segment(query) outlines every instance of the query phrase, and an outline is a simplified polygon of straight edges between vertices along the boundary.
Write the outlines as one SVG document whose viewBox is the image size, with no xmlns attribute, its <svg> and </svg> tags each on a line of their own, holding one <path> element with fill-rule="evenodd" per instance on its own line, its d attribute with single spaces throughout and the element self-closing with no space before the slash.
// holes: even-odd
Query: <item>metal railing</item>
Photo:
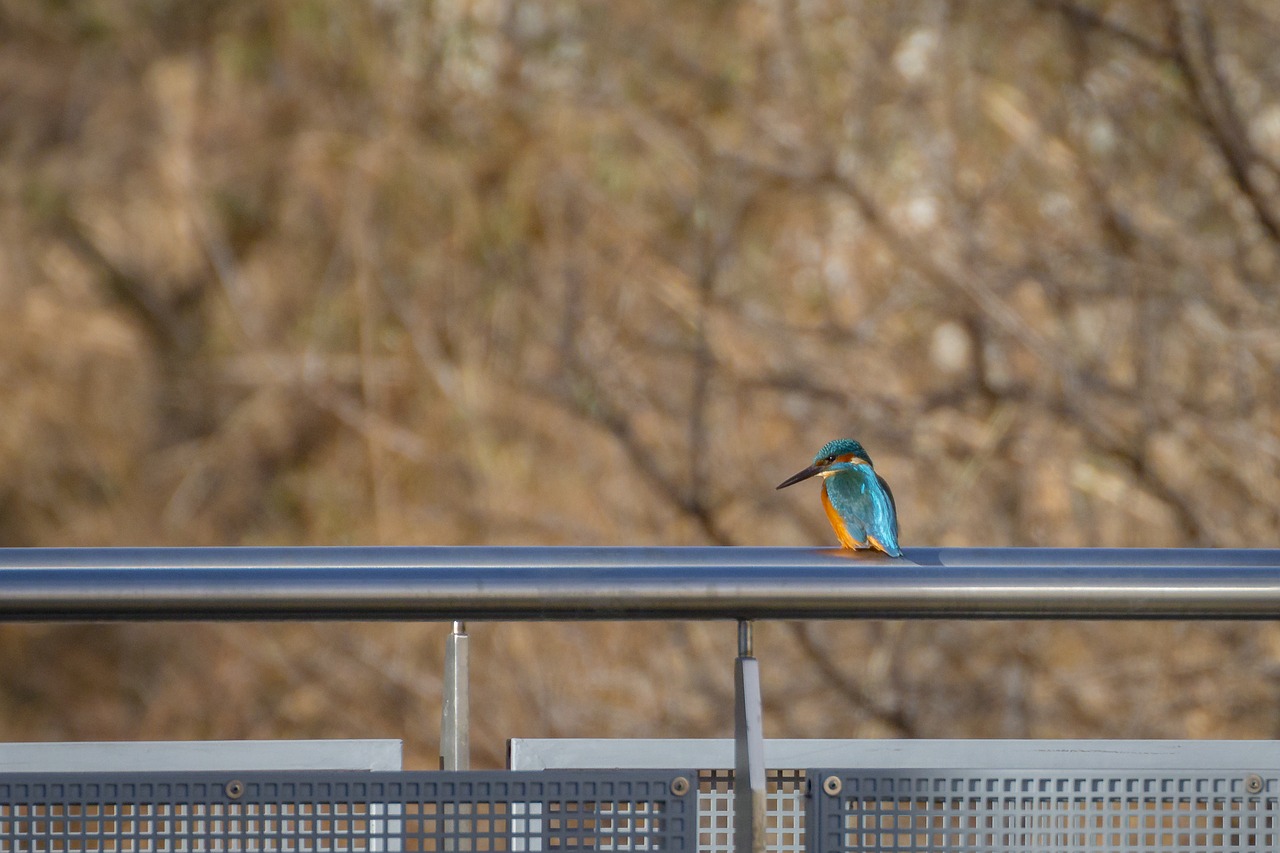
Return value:
<svg viewBox="0 0 1280 853">
<path fill-rule="evenodd" d="M 1280 549 L 1136 549 L 908 548 L 901 559 L 834 549 L 764 548 L 396 547 L 318 548 L 0 549 L 0 621 L 241 620 L 537 620 L 968 618 L 1273 618 L 1280 615 Z"/>
<path fill-rule="evenodd" d="M 1106 853 L 1240 853 L 1280 850 L 1280 742 L 1269 740 L 1217 740 L 801 739 L 765 741 L 768 793 L 766 832 L 768 853 L 848 853 L 878 851 Z M 734 743 L 727 739 L 513 739 L 509 743 L 510 770 L 695 767 L 698 775 L 699 853 L 733 853 L 731 789 Z"/>
<path fill-rule="evenodd" d="M 834 549 L 763 548 L 347 547 L 335 548 L 0 549 L 0 621 L 241 620 L 446 620 L 454 623 L 447 648 L 442 733 L 442 767 L 467 768 L 467 640 L 463 620 L 594 620 L 735 619 L 740 627 L 735 673 L 735 848 L 740 851 L 764 851 L 765 769 L 758 670 L 752 651 L 752 619 L 977 618 L 1215 618 L 1270 619 L 1280 616 L 1280 550 L 1178 549 L 910 548 L 898 559 Z"/>
<path fill-rule="evenodd" d="M 526 773 L 505 771 L 455 773 L 330 771 L 229 773 L 225 772 L 73 773 L 0 774 L 0 852 L 15 853 L 102 851 L 364 851 L 371 853 L 406 851 L 545 853 L 574 850 L 697 852 L 696 776 L 690 770 L 636 771 L 569 770 Z"/>
<path fill-rule="evenodd" d="M 216 851 L 523 853 L 584 850 L 689 853 L 732 853 L 737 849 L 730 831 L 732 800 L 724 773 L 685 768 L 584 769 L 577 768 L 470 772 L 272 771 L 0 772 L 0 853 Z M 1252 744 L 1261 752 L 1235 749 L 1231 742 L 1204 743 L 1205 766 L 1125 765 L 1113 744 L 1096 741 L 1090 761 L 1061 766 L 1062 755 L 1078 755 L 1079 742 L 1053 742 L 1059 753 L 1038 769 L 1017 769 L 1017 755 L 1000 754 L 1006 742 L 994 741 L 976 764 L 955 766 L 926 755 L 924 765 L 847 763 L 771 773 L 770 853 L 880 853 L 884 851 L 1106 853 L 1271 853 L 1280 848 L 1280 779 L 1274 743 Z M 1233 766 L 1207 750 L 1235 751 L 1241 762 Z M 1130 742 L 1144 757 L 1162 742 Z"/>
</svg>

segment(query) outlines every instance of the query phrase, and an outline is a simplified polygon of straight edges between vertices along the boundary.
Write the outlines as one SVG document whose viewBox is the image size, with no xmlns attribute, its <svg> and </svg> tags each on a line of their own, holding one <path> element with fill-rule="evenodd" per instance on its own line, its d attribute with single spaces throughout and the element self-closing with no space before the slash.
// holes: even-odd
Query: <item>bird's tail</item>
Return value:
<svg viewBox="0 0 1280 853">
<path fill-rule="evenodd" d="M 868 537 L 870 543 L 872 547 L 881 551 L 892 557 L 901 557 L 902 553 L 894 535 L 891 534 L 882 541 L 873 536 Z"/>
</svg>

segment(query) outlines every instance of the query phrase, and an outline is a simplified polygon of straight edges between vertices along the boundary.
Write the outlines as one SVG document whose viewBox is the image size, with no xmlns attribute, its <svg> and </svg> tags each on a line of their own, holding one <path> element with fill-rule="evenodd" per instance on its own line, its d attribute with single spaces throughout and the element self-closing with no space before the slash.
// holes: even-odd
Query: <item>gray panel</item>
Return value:
<svg viewBox="0 0 1280 853">
<path fill-rule="evenodd" d="M 790 739 L 766 739 L 765 764 L 771 768 L 796 770 L 815 765 L 856 767 L 863 766 L 944 768 L 993 767 L 1008 770 L 1050 767 L 1062 769 L 1122 767 L 1132 769 L 1192 766 L 1207 770 L 1257 765 L 1280 768 L 1280 742 L 1267 740 L 1200 741 L 1181 740 L 1124 740 L 870 739 L 866 740 Z M 568 768 L 647 767 L 691 765 L 703 768 L 733 768 L 733 739 L 513 739 L 509 741 L 509 768 L 516 770 Z"/>
<path fill-rule="evenodd" d="M 730 853 L 733 849 L 734 796 L 732 790 L 735 742 L 731 739 L 511 739 L 509 743 L 509 766 L 514 770 L 580 767 L 610 768 L 625 767 L 637 768 L 669 766 L 681 763 L 672 759 L 683 755 L 683 763 L 699 766 L 698 820 L 700 853 Z M 776 853 L 801 853 L 804 849 L 804 771 L 778 769 L 779 747 L 792 742 L 765 740 L 765 764 L 773 768 L 765 773 L 765 841 L 767 849 Z M 809 761 L 791 765 L 800 768 L 812 762 L 812 753 L 806 751 Z M 804 744 L 827 743 L 820 741 L 797 741 Z"/>
<path fill-rule="evenodd" d="M 401 741 L 392 739 L 357 739 L 353 740 L 165 741 L 43 743 L 0 743 L 0 772 L 188 771 L 215 770 L 399 770 L 401 766 Z"/>
<path fill-rule="evenodd" d="M 866 844 L 855 846 L 851 827 L 843 826 L 814 850 L 1081 850 L 1143 850 L 1280 849 L 1280 844 L 1252 847 L 1255 830 L 1274 840 L 1275 811 L 1272 799 L 1209 806 L 1192 798 L 1154 807 L 1109 802 L 1095 806 L 1076 804 L 1058 813 L 1033 811 L 1030 806 L 1004 806 L 1001 798 L 949 800 L 926 807 L 896 797 L 887 780 L 928 780 L 939 785 L 971 785 L 977 780 L 1031 779 L 1054 785 L 1063 780 L 1142 780 L 1176 778 L 1190 785 L 1209 785 L 1212 780 L 1240 782 L 1251 774 L 1266 780 L 1268 797 L 1273 796 L 1275 770 L 1280 767 L 1280 743 L 1271 741 L 1003 740 L 765 740 L 765 762 L 768 767 L 767 848 L 778 853 L 803 852 L 810 823 L 806 808 L 807 768 L 817 756 L 828 766 L 893 768 L 873 775 L 862 770 L 820 771 L 865 787 L 878 779 L 883 800 L 869 799 L 859 807 L 856 820 L 874 822 L 877 833 L 863 833 Z M 700 852 L 727 853 L 732 849 L 733 798 L 729 788 L 734 755 L 732 739 L 683 740 L 521 739 L 508 744 L 511 768 L 647 766 L 679 759 L 699 767 Z M 1185 825 L 1190 833 L 1198 820 L 1204 831 L 1186 835 L 1187 846 L 1070 846 L 1071 837 L 1089 836 L 1090 827 L 1114 820 L 1153 821 L 1174 831 Z M 1067 841 L 1022 830 L 1061 828 Z M 1006 819 L 1014 823 L 999 835 L 977 831 L 991 821 L 992 831 Z M 911 830 L 917 818 L 926 829 L 917 845 Z M 1220 836 L 1236 846 L 1206 846 Z M 1215 820 L 1225 828 L 1217 834 L 1208 830 Z M 1226 832 L 1236 819 L 1243 834 Z M 1046 767 L 1054 769 L 1038 774 L 1023 772 Z M 854 821 L 847 809 L 839 820 Z M 812 782 L 818 791 L 824 776 Z"/>
<path fill-rule="evenodd" d="M 1206 853 L 1210 851 L 1274 851 L 1280 848 L 1280 815 L 1277 774 L 1243 770 L 1233 773 L 1180 770 L 1124 772 L 1065 772 L 1058 769 L 1009 773 L 989 770 L 810 769 L 808 840 L 810 853 L 869 853 L 873 851 L 968 851 L 972 853 L 1043 850 L 1065 853 L 1103 853 L 1107 851 L 1147 851 L 1151 853 Z"/>
<path fill-rule="evenodd" d="M 349 772 L 289 773 L 0 774 L 0 851 L 166 851 L 170 850 L 343 851 L 443 850 L 460 851 L 539 851 L 579 849 L 693 851 L 696 845 L 696 814 L 691 771 L 611 773 L 583 771 L 534 773 L 484 772 L 353 773 Z"/>
</svg>

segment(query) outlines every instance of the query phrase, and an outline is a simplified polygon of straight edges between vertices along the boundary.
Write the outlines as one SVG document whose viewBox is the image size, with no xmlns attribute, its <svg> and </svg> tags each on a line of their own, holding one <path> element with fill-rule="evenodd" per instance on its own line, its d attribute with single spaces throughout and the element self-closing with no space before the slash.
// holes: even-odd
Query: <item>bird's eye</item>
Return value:
<svg viewBox="0 0 1280 853">
<path fill-rule="evenodd" d="M 836 458 L 834 454 L 829 456 L 823 459 L 823 464 L 829 465 L 833 463 Z"/>
</svg>

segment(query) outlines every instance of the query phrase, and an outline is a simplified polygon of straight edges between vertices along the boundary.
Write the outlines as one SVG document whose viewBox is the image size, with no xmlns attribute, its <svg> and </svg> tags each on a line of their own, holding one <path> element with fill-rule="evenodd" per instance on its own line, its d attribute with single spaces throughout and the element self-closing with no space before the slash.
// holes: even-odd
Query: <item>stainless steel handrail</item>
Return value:
<svg viewBox="0 0 1280 853">
<path fill-rule="evenodd" d="M 446 693 L 442 706 L 442 767 L 468 765 L 466 634 L 461 620 L 590 619 L 740 619 L 739 650 L 735 672 L 735 842 L 739 851 L 763 851 L 764 782 L 762 712 L 757 664 L 752 651 L 750 620 L 774 618 L 1275 618 L 1280 615 L 1280 549 L 1132 549 L 910 548 L 900 559 L 831 548 L 330 547 L 278 548 L 0 549 L 0 621 L 209 620 L 453 620 L 446 658 Z"/>
<path fill-rule="evenodd" d="M 538 620 L 966 618 L 1274 618 L 1280 615 L 1280 549 L 1139 549 L 909 548 L 902 559 L 836 549 L 688 547 L 382 547 L 248 548 L 0 549 L 0 621 L 243 620 Z"/>
</svg>

